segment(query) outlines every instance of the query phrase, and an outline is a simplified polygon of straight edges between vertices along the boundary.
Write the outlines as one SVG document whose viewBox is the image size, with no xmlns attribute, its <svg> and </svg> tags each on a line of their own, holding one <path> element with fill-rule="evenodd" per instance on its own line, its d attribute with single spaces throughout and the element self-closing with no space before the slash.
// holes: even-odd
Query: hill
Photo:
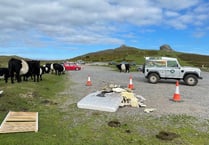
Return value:
<svg viewBox="0 0 209 145">
<path fill-rule="evenodd" d="M 83 60 L 87 62 L 108 62 L 112 61 L 117 62 L 125 61 L 130 62 L 134 62 L 137 64 L 143 64 L 144 62 L 144 57 L 147 56 L 159 56 L 174 57 L 178 58 L 178 59 L 182 65 L 188 65 L 200 67 L 204 66 L 205 67 L 209 67 L 209 56 L 205 55 L 193 54 L 178 52 L 174 51 L 154 50 L 146 50 L 128 46 L 123 45 L 119 47 L 114 49 L 107 49 L 107 50 L 90 53 L 80 56 L 70 59 L 70 61 Z"/>
<path fill-rule="evenodd" d="M 123 45 L 119 47 L 114 49 L 109 49 L 101 51 L 89 53 L 84 55 L 78 56 L 71 59 L 66 59 L 69 61 L 73 61 L 82 60 L 88 62 L 110 62 L 112 61 L 118 63 L 124 61 L 129 62 L 133 62 L 140 65 L 144 63 L 144 57 L 147 56 L 157 56 L 176 57 L 180 61 L 181 65 L 185 65 L 194 66 L 202 68 L 203 67 L 207 69 L 209 68 L 209 57 L 208 55 L 204 55 L 185 53 L 179 52 L 172 50 L 173 51 L 160 50 L 162 49 L 156 50 L 147 50 Z M 22 58 L 18 56 L 0 56 L 0 67 L 4 67 L 8 65 L 7 64 L 8 60 L 12 57 L 17 58 Z M 42 60 L 41 63 L 44 64 L 47 62 L 62 62 L 67 60 L 56 60 Z"/>
</svg>

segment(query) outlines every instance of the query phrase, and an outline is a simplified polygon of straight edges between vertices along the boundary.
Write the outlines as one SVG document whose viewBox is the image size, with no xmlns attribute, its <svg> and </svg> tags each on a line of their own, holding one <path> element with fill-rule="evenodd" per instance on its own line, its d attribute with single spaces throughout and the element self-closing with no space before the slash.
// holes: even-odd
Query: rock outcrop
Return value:
<svg viewBox="0 0 209 145">
<path fill-rule="evenodd" d="M 174 50 L 169 46 L 171 45 L 165 44 L 161 46 L 160 45 L 160 50 L 169 52 L 173 52 Z"/>
</svg>

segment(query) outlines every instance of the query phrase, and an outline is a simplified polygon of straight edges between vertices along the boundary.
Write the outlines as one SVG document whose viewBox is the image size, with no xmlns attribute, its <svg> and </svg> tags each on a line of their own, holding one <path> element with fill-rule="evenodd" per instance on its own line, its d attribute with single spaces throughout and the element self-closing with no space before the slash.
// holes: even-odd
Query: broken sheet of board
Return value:
<svg viewBox="0 0 209 145">
<path fill-rule="evenodd" d="M 0 133 L 6 133 L 23 132 L 37 132 L 38 130 L 38 112 L 17 112 L 9 111 L 9 112 L 5 118 L 0 126 Z"/>
<path fill-rule="evenodd" d="M 77 106 L 78 108 L 89 109 L 102 111 L 113 112 L 117 111 L 117 110 L 119 107 L 123 98 L 120 94 L 121 93 L 114 93 L 116 92 L 110 93 L 105 93 L 104 96 L 100 96 L 101 92 L 102 91 L 98 91 L 93 93 L 92 93 L 86 96 L 77 103 Z"/>
</svg>

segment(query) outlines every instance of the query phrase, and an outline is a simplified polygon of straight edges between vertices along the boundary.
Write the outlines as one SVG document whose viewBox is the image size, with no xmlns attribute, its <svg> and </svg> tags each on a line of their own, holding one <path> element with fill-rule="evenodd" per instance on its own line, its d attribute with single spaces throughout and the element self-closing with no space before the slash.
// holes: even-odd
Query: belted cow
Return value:
<svg viewBox="0 0 209 145">
<path fill-rule="evenodd" d="M 50 73 L 47 71 L 49 70 L 47 66 L 46 68 L 46 65 L 42 65 L 44 66 L 40 66 L 40 70 L 39 77 L 41 81 L 42 79 L 42 75 L 46 73 Z"/>
<path fill-rule="evenodd" d="M 11 83 L 14 83 L 14 77 L 16 78 L 17 82 L 21 82 L 21 75 L 26 74 L 28 72 L 29 68 L 27 62 L 22 59 L 20 60 L 15 58 L 11 58 L 8 63 L 9 74 L 11 78 Z"/>
<path fill-rule="evenodd" d="M 28 60 L 30 61 L 26 61 L 28 65 L 29 68 L 27 73 L 24 75 L 22 76 L 24 76 L 24 80 L 27 80 L 28 77 L 32 77 L 34 82 L 37 82 L 35 81 L 39 82 L 40 72 L 40 61 L 32 60 Z"/>
<path fill-rule="evenodd" d="M 60 74 L 65 72 L 65 68 L 62 64 L 56 63 L 48 63 L 47 62 L 46 67 L 50 69 L 48 70 L 52 73 L 56 72 L 55 73 L 56 75 L 60 75 Z"/>
<path fill-rule="evenodd" d="M 65 70 L 63 65 L 58 63 L 54 63 L 53 66 L 54 71 L 55 69 L 55 74 L 57 75 L 61 75 L 59 74 L 64 73 Z"/>
<path fill-rule="evenodd" d="M 11 58 L 8 63 L 9 74 L 11 78 L 11 83 L 14 83 L 14 77 L 16 78 L 17 82 L 21 82 L 21 76 L 23 76 L 25 81 L 29 76 L 33 77 L 35 83 L 36 80 L 38 82 L 39 81 L 40 67 L 40 61 L 30 60 L 32 61 L 26 61 L 22 59 L 20 60 L 15 58 Z"/>
<path fill-rule="evenodd" d="M 116 66 L 120 71 L 121 72 L 125 72 L 129 73 L 130 71 L 130 64 L 127 64 L 123 63 L 121 64 L 117 64 Z"/>
</svg>

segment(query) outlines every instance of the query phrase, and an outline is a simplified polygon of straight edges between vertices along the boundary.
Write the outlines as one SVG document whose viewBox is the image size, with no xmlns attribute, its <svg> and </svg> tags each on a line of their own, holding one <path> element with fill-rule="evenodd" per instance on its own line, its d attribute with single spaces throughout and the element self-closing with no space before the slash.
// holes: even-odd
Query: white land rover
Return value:
<svg viewBox="0 0 209 145">
<path fill-rule="evenodd" d="M 158 82 L 161 79 L 170 79 L 183 80 L 186 84 L 190 86 L 194 86 L 198 83 L 198 79 L 202 79 L 201 75 L 201 71 L 199 68 L 191 67 L 183 67 L 181 66 L 176 58 L 166 57 L 145 57 L 145 63 L 143 66 L 143 70 L 142 70 L 145 76 L 148 80 L 149 82 L 154 84 Z"/>
</svg>

